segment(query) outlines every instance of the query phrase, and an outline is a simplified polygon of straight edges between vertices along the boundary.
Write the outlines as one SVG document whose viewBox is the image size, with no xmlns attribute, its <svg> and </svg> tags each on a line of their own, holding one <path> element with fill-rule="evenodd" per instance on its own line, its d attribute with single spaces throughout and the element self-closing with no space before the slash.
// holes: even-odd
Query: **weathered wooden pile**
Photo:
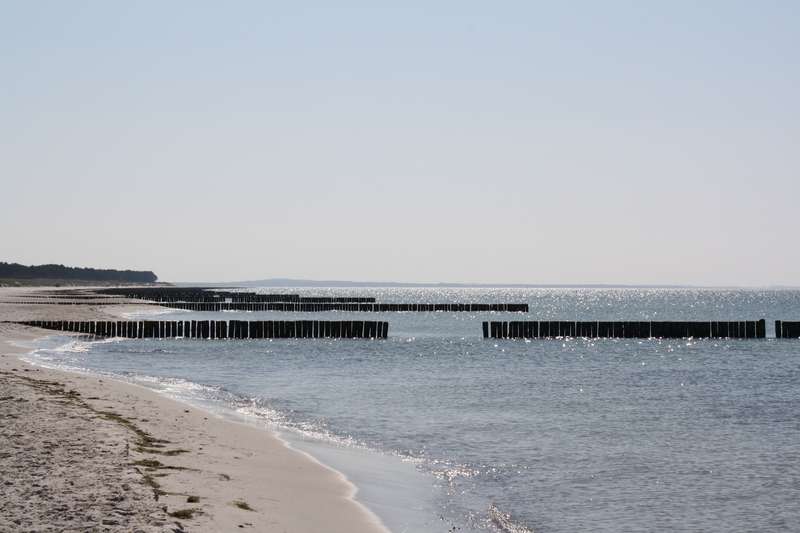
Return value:
<svg viewBox="0 0 800 533">
<path fill-rule="evenodd" d="M 175 309 L 214 312 L 231 310 L 248 311 L 307 312 L 341 311 L 346 312 L 489 312 L 528 312 L 528 304 L 507 304 L 503 303 L 487 304 L 460 304 L 446 303 L 438 304 L 416 303 L 401 304 L 389 303 L 316 303 L 294 302 L 253 303 L 245 302 L 174 302 L 159 305 Z"/>
<path fill-rule="evenodd" d="M 180 303 L 216 303 L 220 302 L 239 303 L 374 303 L 375 297 L 302 297 L 297 294 L 264 294 L 251 292 L 233 291 L 227 291 L 210 288 L 182 287 L 131 287 L 126 288 L 101 289 L 97 291 L 102 294 L 132 299 L 140 299 L 163 304 Z"/>
<path fill-rule="evenodd" d="M 53 330 L 75 332 L 104 337 L 145 338 L 236 339 L 311 338 L 329 338 L 384 339 L 388 337 L 388 321 L 313 321 L 309 320 L 289 321 L 242 321 L 238 320 L 220 321 L 205 320 L 177 321 L 46 321 L 36 320 L 15 323 Z"/>
<path fill-rule="evenodd" d="M 67 300 L 47 300 L 42 299 L 38 300 L 4 300 L 1 302 L 5 304 L 24 305 L 41 305 L 82 306 L 94 306 L 119 305 L 124 302 L 109 300 L 92 301 L 84 299 L 71 301 Z M 159 304 L 148 302 L 140 302 L 135 305 L 159 305 Z"/>
<path fill-rule="evenodd" d="M 207 312 L 236 311 L 315 312 L 335 311 L 350 312 L 506 312 L 529 313 L 529 305 L 525 303 L 378 303 L 373 297 L 321 296 L 304 297 L 297 294 L 266 294 L 209 287 L 179 287 L 151 286 L 111 288 L 77 292 L 56 290 L 48 295 L 34 295 L 19 304 L 68 305 L 118 305 L 115 301 L 121 298 L 137 300 L 138 305 L 156 305 L 182 310 Z M 189 321 L 35 321 L 22 323 L 50 329 L 85 333 L 94 335 L 139 338 L 253 339 L 264 338 L 386 338 L 388 334 L 388 321 L 325 321 L 303 320 L 285 321 L 193 320 Z M 487 321 L 482 323 L 483 337 L 504 339 L 574 337 L 597 338 L 710 338 L 761 339 L 766 337 L 766 321 L 762 319 L 738 321 Z M 800 338 L 800 321 L 775 321 L 776 338 Z"/>
<path fill-rule="evenodd" d="M 483 338 L 544 338 L 567 337 L 606 338 L 735 338 L 746 339 L 766 337 L 765 319 L 755 321 L 506 321 L 483 322 Z"/>
<path fill-rule="evenodd" d="M 42 294 L 26 294 L 22 297 L 25 299 L 66 299 L 75 300 L 88 299 L 92 300 L 105 299 L 118 299 L 120 298 L 111 295 L 99 294 L 78 294 L 48 293 L 44 293 Z"/>
<path fill-rule="evenodd" d="M 800 321 L 783 321 L 779 320 L 775 322 L 776 338 L 784 338 L 788 339 L 790 338 L 795 339 L 800 338 Z"/>
<path fill-rule="evenodd" d="M 528 304 L 512 303 L 377 303 L 374 297 L 302 297 L 296 294 L 266 294 L 226 291 L 207 288 L 165 287 L 142 287 L 140 288 L 126 288 L 100 289 L 100 293 L 141 300 L 148 304 L 156 304 L 174 309 L 209 312 L 230 311 L 320 312 L 333 311 L 354 312 L 529 312 Z"/>
</svg>

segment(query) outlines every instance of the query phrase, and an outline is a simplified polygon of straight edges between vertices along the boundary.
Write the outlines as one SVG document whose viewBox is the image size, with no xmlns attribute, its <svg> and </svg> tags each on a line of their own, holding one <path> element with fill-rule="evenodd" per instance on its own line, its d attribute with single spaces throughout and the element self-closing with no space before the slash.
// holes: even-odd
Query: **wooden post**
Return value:
<svg viewBox="0 0 800 533">
<path fill-rule="evenodd" d="M 761 319 L 757 321 L 756 326 L 756 338 L 766 338 L 766 323 L 765 319 Z"/>
</svg>

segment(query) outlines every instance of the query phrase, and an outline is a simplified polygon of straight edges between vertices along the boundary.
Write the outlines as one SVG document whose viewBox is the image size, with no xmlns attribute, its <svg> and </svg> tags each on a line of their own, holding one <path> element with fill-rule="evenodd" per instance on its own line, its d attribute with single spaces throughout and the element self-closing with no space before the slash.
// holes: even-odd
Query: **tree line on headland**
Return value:
<svg viewBox="0 0 800 533">
<path fill-rule="evenodd" d="M 13 263 L 0 262 L 0 279 L 29 280 L 33 279 L 50 280 L 116 282 L 139 283 L 153 283 L 158 279 L 155 273 L 151 271 L 141 271 L 106 269 L 85 268 L 81 267 L 69 267 L 62 265 L 52 264 L 29 266 Z"/>
</svg>

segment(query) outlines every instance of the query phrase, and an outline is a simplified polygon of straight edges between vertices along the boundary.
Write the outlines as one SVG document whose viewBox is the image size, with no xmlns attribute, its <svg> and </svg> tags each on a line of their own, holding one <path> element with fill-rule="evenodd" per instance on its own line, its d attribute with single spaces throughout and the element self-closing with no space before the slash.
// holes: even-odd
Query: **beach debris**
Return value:
<svg viewBox="0 0 800 533">
<path fill-rule="evenodd" d="M 193 518 L 195 514 L 202 512 L 198 509 L 194 508 L 187 508 L 185 509 L 181 509 L 171 512 L 167 512 L 168 515 L 174 518 L 185 519 L 189 519 Z"/>
<path fill-rule="evenodd" d="M 236 500 L 230 503 L 240 509 L 248 511 L 255 511 L 248 503 L 243 500 Z"/>
</svg>

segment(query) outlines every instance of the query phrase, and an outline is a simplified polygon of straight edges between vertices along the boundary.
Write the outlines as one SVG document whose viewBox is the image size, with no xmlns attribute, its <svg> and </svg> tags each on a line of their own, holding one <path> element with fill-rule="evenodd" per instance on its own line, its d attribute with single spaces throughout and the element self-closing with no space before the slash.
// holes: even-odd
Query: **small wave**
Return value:
<svg viewBox="0 0 800 533">
<path fill-rule="evenodd" d="M 63 344 L 55 346 L 51 346 L 35 348 L 31 353 L 35 355 L 40 355 L 47 352 L 62 353 L 85 353 L 89 351 L 94 344 L 108 344 L 117 342 L 121 339 L 115 337 L 99 339 L 88 336 L 73 336 L 59 337 L 55 335 L 51 335 L 48 339 L 55 339 Z"/>
<path fill-rule="evenodd" d="M 488 513 L 491 523 L 497 527 L 504 533 L 534 533 L 533 530 L 522 525 L 514 522 L 509 514 L 504 513 L 497 508 L 495 504 L 491 504 L 488 510 Z"/>
<path fill-rule="evenodd" d="M 472 466 L 464 464 L 454 463 L 444 460 L 432 459 L 427 462 L 433 476 L 451 485 L 459 479 L 470 478 L 480 474 L 480 470 Z"/>
<path fill-rule="evenodd" d="M 244 398 L 232 394 L 232 403 L 236 413 L 263 421 L 275 429 L 282 430 L 288 430 L 305 438 L 325 442 L 331 444 L 368 450 L 373 450 L 368 445 L 348 435 L 339 435 L 329 430 L 324 423 L 318 421 L 314 422 L 310 421 L 293 420 L 289 413 L 279 409 L 274 408 L 259 398 Z"/>
<path fill-rule="evenodd" d="M 88 343 L 79 341 L 71 341 L 63 345 L 50 349 L 43 350 L 43 351 L 61 353 L 83 353 L 88 352 L 90 348 Z M 36 350 L 37 355 L 41 350 Z"/>
<path fill-rule="evenodd" d="M 222 388 L 201 384 L 180 378 L 166 378 L 132 373 L 127 376 L 131 381 L 141 384 L 147 384 L 168 392 L 183 393 L 193 393 L 211 398 L 220 392 Z"/>
<path fill-rule="evenodd" d="M 54 347 L 43 347 L 34 349 L 32 353 L 36 355 L 40 355 L 47 352 L 64 353 L 85 353 L 90 351 L 92 345 L 99 344 L 109 344 L 119 342 L 121 338 L 104 338 L 100 339 L 88 336 L 82 337 L 70 337 L 63 338 L 64 343 Z M 50 338 L 58 338 L 54 336 Z"/>
<path fill-rule="evenodd" d="M 128 320 L 145 319 L 149 317 L 168 314 L 176 314 L 191 313 L 192 311 L 180 309 L 150 307 L 146 309 L 140 309 L 133 311 L 120 313 L 121 317 Z"/>
</svg>

